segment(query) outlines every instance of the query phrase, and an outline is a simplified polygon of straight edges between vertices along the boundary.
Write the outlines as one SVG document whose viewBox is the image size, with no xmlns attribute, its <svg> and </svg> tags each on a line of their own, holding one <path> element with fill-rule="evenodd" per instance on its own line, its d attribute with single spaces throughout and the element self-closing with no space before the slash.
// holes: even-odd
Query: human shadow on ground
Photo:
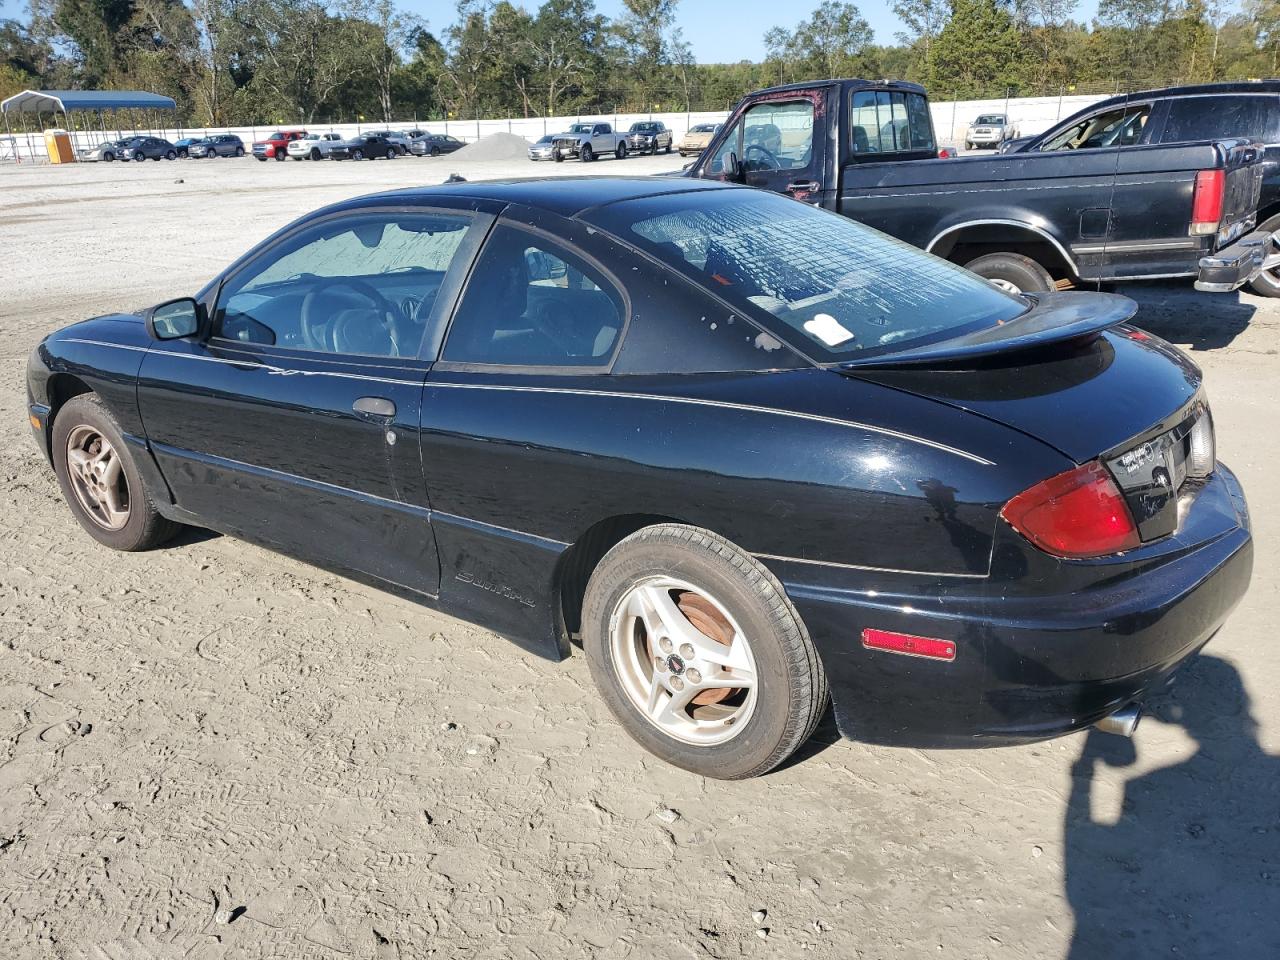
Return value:
<svg viewBox="0 0 1280 960">
<path fill-rule="evenodd" d="M 1152 957 L 1211 959 L 1280 957 L 1280 758 L 1262 752 L 1247 696 L 1236 668 L 1214 656 L 1200 656 L 1181 671 L 1175 685 L 1148 704 L 1158 721 L 1180 725 L 1197 744 L 1192 757 L 1127 781 L 1118 823 L 1092 815 L 1090 799 L 1094 778 L 1103 766 L 1128 767 L 1136 761 L 1133 741 L 1091 731 L 1075 766 L 1064 828 L 1066 892 L 1077 921 L 1069 960 Z"/>
</svg>

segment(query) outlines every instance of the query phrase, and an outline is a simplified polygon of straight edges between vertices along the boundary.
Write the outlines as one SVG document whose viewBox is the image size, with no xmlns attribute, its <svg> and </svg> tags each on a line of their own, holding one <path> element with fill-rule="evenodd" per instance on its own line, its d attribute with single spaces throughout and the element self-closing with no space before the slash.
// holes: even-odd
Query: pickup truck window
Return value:
<svg viewBox="0 0 1280 960">
<path fill-rule="evenodd" d="M 742 162 L 746 171 L 800 170 L 808 167 L 812 161 L 814 133 L 814 105 L 810 99 L 787 102 L 764 102 L 753 105 L 745 112 L 707 165 L 707 172 L 713 174 L 730 174 L 728 159 L 731 152 Z"/>
<path fill-rule="evenodd" d="M 1040 150 L 1044 152 L 1071 149 L 1084 149 L 1134 145 L 1140 140 L 1150 113 L 1150 104 L 1120 107 L 1087 117 L 1073 124 L 1046 141 Z"/>
<path fill-rule="evenodd" d="M 590 215 L 602 228 L 640 247 L 712 291 L 805 355 L 827 362 L 840 362 L 936 342 L 1003 323 L 1027 311 L 1026 302 L 1001 291 L 975 275 L 852 220 L 778 195 L 751 190 L 718 190 L 644 198 L 607 205 Z"/>
<path fill-rule="evenodd" d="M 1280 139 L 1280 98 L 1275 95 L 1250 95 L 1232 94 L 1221 96 L 1191 96 L 1172 99 L 1161 141 L 1165 143 L 1177 143 L 1237 137 L 1246 137 L 1272 143 Z"/>
<path fill-rule="evenodd" d="M 934 143 L 927 101 L 922 95 L 894 91 L 859 90 L 852 94 L 850 132 L 852 150 L 858 154 L 899 152 L 917 150 L 932 150 Z"/>
</svg>

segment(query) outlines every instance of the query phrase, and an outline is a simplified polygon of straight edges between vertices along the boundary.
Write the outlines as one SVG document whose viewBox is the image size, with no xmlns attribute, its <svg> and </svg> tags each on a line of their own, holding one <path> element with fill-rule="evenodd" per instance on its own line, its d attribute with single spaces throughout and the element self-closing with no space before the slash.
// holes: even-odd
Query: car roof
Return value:
<svg viewBox="0 0 1280 960">
<path fill-rule="evenodd" d="M 821 87 L 837 85 L 852 89 L 861 88 L 879 88 L 889 90 L 902 90 L 925 94 L 925 87 L 912 82 L 899 80 L 868 80 L 857 78 L 833 78 L 829 79 L 799 82 L 770 87 L 755 91 L 748 95 L 752 97 L 807 90 Z"/>
<path fill-rule="evenodd" d="M 1169 99 L 1192 96 L 1219 95 L 1244 93 L 1263 94 L 1280 94 L 1280 79 L 1267 79 L 1263 80 L 1237 81 L 1189 85 L 1145 90 L 1116 96 L 1083 107 L 1076 113 L 1081 113 L 1087 110 L 1103 109 L 1133 100 Z"/>
<path fill-rule="evenodd" d="M 621 201 L 664 195 L 726 189 L 752 189 L 738 185 L 698 179 L 674 177 L 592 177 L 517 178 L 493 181 L 448 183 L 430 187 L 417 187 L 377 194 L 346 202 L 355 205 L 362 201 L 381 199 L 427 203 L 437 197 L 452 197 L 520 204 L 545 210 L 564 217 L 573 217 L 588 209 Z"/>
</svg>

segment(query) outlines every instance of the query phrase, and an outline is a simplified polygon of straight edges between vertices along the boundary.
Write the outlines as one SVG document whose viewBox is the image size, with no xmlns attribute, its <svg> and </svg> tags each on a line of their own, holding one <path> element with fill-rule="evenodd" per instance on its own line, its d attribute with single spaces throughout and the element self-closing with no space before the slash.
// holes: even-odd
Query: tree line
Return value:
<svg viewBox="0 0 1280 960">
<path fill-rule="evenodd" d="M 677 23 L 678 0 L 624 0 L 624 13 L 613 19 L 598 13 L 592 0 L 549 0 L 528 8 L 505 0 L 458 0 L 453 23 L 440 31 L 390 0 L 30 0 L 25 18 L 0 21 L 0 99 L 24 88 L 138 88 L 174 96 L 184 122 L 194 125 L 409 119 L 527 117 L 619 112 L 723 110 L 752 88 L 831 76 L 895 77 L 923 82 L 936 100 L 1129 90 L 1172 83 L 1275 76 L 1280 70 L 1280 0 L 1159 0 L 1102 0 L 1091 24 L 1073 20 L 1078 0 L 894 0 L 893 9 L 905 27 L 892 44 L 880 44 L 855 4 L 826 0 L 796 24 L 774 26 L 763 35 L 766 57 L 759 62 L 699 64 Z"/>
</svg>

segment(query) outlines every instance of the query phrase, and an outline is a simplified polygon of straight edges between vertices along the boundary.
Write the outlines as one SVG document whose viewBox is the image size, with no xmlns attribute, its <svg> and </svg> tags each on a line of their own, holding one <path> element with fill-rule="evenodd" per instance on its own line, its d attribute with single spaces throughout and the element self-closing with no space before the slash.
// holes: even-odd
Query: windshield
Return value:
<svg viewBox="0 0 1280 960">
<path fill-rule="evenodd" d="M 1005 121 L 1004 115 L 982 115 L 977 118 L 976 123 L 981 124 L 1003 125 Z"/>
<path fill-rule="evenodd" d="M 846 361 L 941 341 L 1008 321 L 1026 311 L 1027 304 L 961 268 L 847 218 L 773 194 L 742 189 L 714 189 L 626 201 L 602 207 L 589 217 L 603 228 L 645 250 L 719 295 L 806 354 L 822 362 Z"/>
<path fill-rule="evenodd" d="M 593 130 L 593 125 L 589 124 L 573 124 L 568 132 L 577 134 L 586 133 L 590 134 Z"/>
<path fill-rule="evenodd" d="M 630 129 L 631 132 L 650 132 L 657 130 L 656 124 L 645 122 L 639 122 L 632 125 Z"/>
<path fill-rule="evenodd" d="M 712 124 L 700 124 L 695 126 L 690 129 L 690 133 L 707 133 L 714 132 L 716 125 Z"/>
<path fill-rule="evenodd" d="M 552 142 L 555 136 L 550 134 L 544 136 L 537 141 L 537 144 L 548 144 Z"/>
</svg>

